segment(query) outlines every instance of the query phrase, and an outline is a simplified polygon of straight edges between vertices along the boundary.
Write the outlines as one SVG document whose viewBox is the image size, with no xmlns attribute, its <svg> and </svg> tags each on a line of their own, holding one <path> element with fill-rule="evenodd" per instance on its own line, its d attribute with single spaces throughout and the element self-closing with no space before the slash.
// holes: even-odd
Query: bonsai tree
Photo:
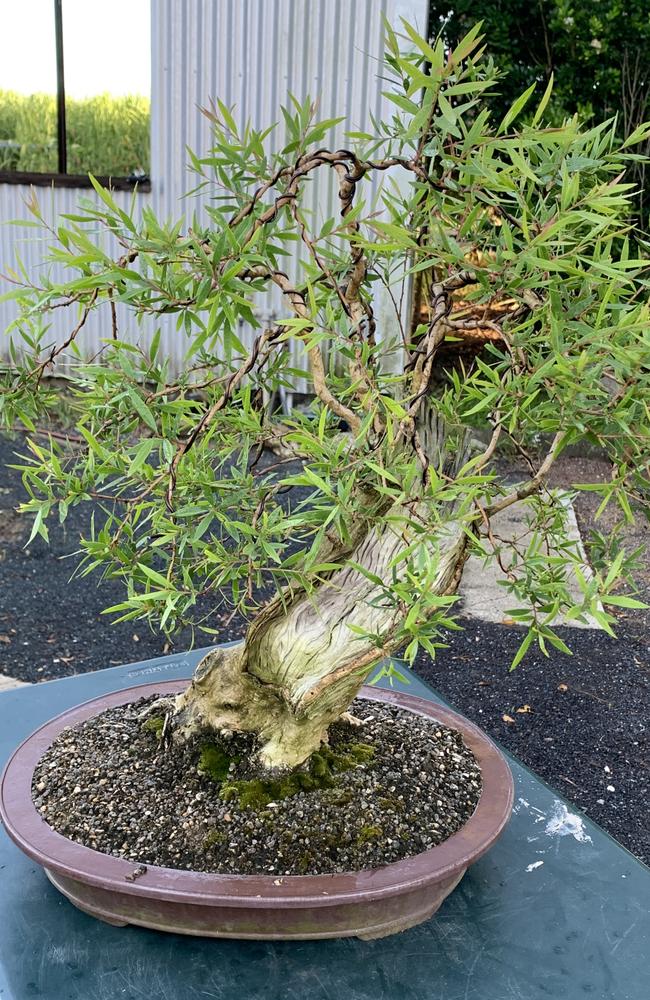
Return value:
<svg viewBox="0 0 650 1000">
<path fill-rule="evenodd" d="M 515 664 L 533 641 L 568 652 L 552 622 L 591 614 L 609 632 L 614 618 L 604 606 L 639 606 L 616 590 L 628 557 L 618 550 L 606 571 L 580 576 L 580 555 L 566 533 L 564 506 L 546 484 L 552 465 L 565 449 L 585 440 L 599 447 L 612 464 L 609 482 L 574 486 L 595 491 L 629 518 L 648 501 L 650 375 L 646 263 L 633 246 L 628 220 L 633 186 L 624 179 L 634 145 L 650 134 L 643 125 L 621 146 L 614 121 L 586 128 L 574 117 L 554 129 L 542 125 L 550 86 L 538 107 L 529 107 L 530 87 L 499 121 L 483 105 L 499 79 L 475 28 L 450 52 L 404 25 L 403 39 L 387 28 L 386 66 L 394 114 L 368 134 L 349 133 L 336 144 L 323 145 L 341 121 L 318 121 L 309 101 L 283 109 L 287 140 L 280 152 L 269 152 L 270 130 L 238 129 L 229 109 L 218 103 L 208 111 L 215 143 L 205 158 L 189 154 L 207 203 L 190 225 L 127 213 L 93 180 L 99 199 L 51 230 L 51 259 L 65 279 L 9 275 L 21 314 L 11 326 L 13 368 L 5 374 L 0 402 L 5 426 L 25 425 L 30 454 L 22 467 L 34 535 L 47 536 L 47 518 L 91 499 L 105 512 L 84 537 L 81 570 L 124 580 L 125 600 L 108 610 L 123 619 L 148 617 L 169 633 L 187 622 L 218 638 L 213 615 L 232 609 L 250 621 L 241 645 L 211 651 L 168 713 L 164 730 L 177 739 L 204 727 L 257 733 L 261 769 L 296 767 L 319 747 L 378 662 L 398 650 L 411 660 L 420 648 L 433 655 L 453 622 L 456 590 L 469 553 L 498 561 L 513 602 L 512 617 L 526 628 Z M 533 531 L 525 551 L 506 550 L 491 527 L 495 514 L 523 504 Z M 58 410 L 60 395 L 44 379 L 57 361 L 66 381 L 77 430 L 67 435 L 37 433 Z M 530 474 L 513 489 L 503 484 L 490 464 L 502 441 L 522 455 Z M 171 314 L 186 345 L 185 369 L 171 374 L 157 322 Z M 310 202 L 310 181 L 325 172 L 338 192 L 339 214 L 323 218 Z M 283 294 L 283 311 L 271 326 L 258 322 L 259 297 L 275 286 Z M 87 361 L 82 336 L 92 313 L 106 325 L 102 351 Z M 282 414 L 273 400 L 306 379 L 308 405 Z M 70 332 L 64 343 L 52 343 L 47 318 L 55 308 L 70 312 Z M 454 355 L 448 347 L 473 330 L 484 334 L 481 351 Z M 573 568 L 583 596 L 577 604 L 566 582 Z M 129 306 L 129 325 L 118 325 L 116 303 Z M 412 287 L 420 289 L 420 307 L 408 310 Z M 45 224 L 34 198 L 34 225 Z"/>
</svg>

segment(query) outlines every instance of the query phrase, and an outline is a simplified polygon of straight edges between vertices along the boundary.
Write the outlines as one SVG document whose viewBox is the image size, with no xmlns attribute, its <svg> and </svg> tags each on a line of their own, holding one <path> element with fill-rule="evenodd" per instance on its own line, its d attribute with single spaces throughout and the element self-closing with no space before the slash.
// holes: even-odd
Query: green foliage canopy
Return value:
<svg viewBox="0 0 650 1000">
<path fill-rule="evenodd" d="M 287 600 L 287 589 L 313 594 L 337 568 L 354 564 L 354 537 L 371 526 L 408 531 L 413 540 L 395 557 L 388 578 L 377 580 L 385 600 L 404 612 L 392 644 L 435 651 L 455 598 L 433 591 L 437 556 L 425 542 L 444 538 L 450 524 L 461 525 L 467 549 L 491 560 L 504 558 L 490 530 L 490 517 L 515 502 L 524 503 L 535 530 L 529 545 L 503 571 L 516 620 L 531 627 L 520 654 L 533 640 L 565 649 L 551 622 L 592 613 L 608 631 L 613 619 L 599 604 L 636 606 L 616 589 L 626 561 L 621 551 L 606 570 L 582 581 L 583 598 L 576 604 L 566 578 L 582 557 L 567 537 L 563 504 L 543 484 L 553 461 L 568 447 L 587 440 L 603 449 L 613 468 L 610 482 L 575 486 L 594 491 L 629 518 L 648 501 L 650 344 L 646 265 L 631 252 L 628 220 L 630 189 L 623 175 L 647 126 L 621 144 L 612 123 L 583 127 L 574 117 L 558 128 L 544 124 L 550 90 L 535 104 L 530 88 L 496 119 L 485 102 L 498 80 L 475 28 L 448 54 L 441 40 L 431 45 L 406 25 L 403 40 L 387 28 L 391 115 L 370 134 L 348 133 L 343 144 L 325 150 L 323 140 L 339 122 L 317 122 L 309 100 L 283 109 L 288 141 L 277 154 L 267 150 L 268 131 L 239 130 L 226 106 L 214 110 L 214 148 L 204 157 L 191 156 L 198 183 L 214 196 L 201 219 L 162 223 L 146 208 L 138 221 L 97 184 L 98 198 L 54 229 L 51 260 L 67 269 L 65 281 L 14 274 L 10 295 L 22 309 L 11 331 L 14 369 L 3 376 L 0 413 L 8 428 L 19 422 L 30 430 L 29 456 L 22 467 L 34 532 L 47 537 L 47 519 L 91 498 L 104 506 L 105 517 L 83 542 L 82 573 L 98 570 L 125 581 L 125 601 L 111 610 L 126 618 L 149 616 L 169 631 L 188 620 L 210 631 L 211 619 L 196 621 L 197 598 L 214 595 L 214 606 L 256 614 L 255 588 L 266 580 Z M 463 331 L 450 306 L 458 288 L 475 309 L 506 296 L 516 304 L 498 323 L 499 341 L 464 371 L 455 370 L 438 389 L 433 376 L 442 339 Z M 186 345 L 186 369 L 172 377 L 157 331 L 150 342 L 117 329 L 111 307 L 118 301 L 129 305 L 135 323 L 173 314 Z M 66 442 L 34 433 L 59 403 L 42 376 L 65 351 L 78 439 Z M 551 442 L 524 482 L 512 492 L 494 475 L 489 462 L 500 437 L 525 454 L 532 439 Z M 311 216 L 302 200 L 309 179 L 317 169 L 333 174 L 338 184 L 343 215 L 323 220 Z M 259 402 L 298 376 L 306 375 L 315 390 L 312 407 L 280 419 Z M 411 330 L 398 307 L 405 281 L 424 271 L 431 276 L 430 320 Z M 286 311 L 272 328 L 260 328 L 255 297 L 273 283 L 285 292 Z M 84 324 L 101 308 L 107 334 L 101 355 L 86 361 L 82 349 Z M 258 462 L 261 448 L 272 437 L 302 461 L 298 473 Z M 76 312 L 66 344 L 52 345 L 46 320 L 54 307 Z M 396 303 L 393 317 L 376 329 L 371 297 L 383 287 Z M 432 423 L 446 428 L 446 451 L 429 446 Z M 473 453 L 469 441 L 479 427 L 489 430 L 490 444 Z M 120 257 L 109 254 L 95 234 L 99 228 L 118 241 Z M 286 272 L 298 242 L 307 258 L 293 278 Z M 302 486 L 302 498 L 287 511 L 281 494 Z M 252 348 L 241 342 L 242 323 L 254 331 Z M 373 201 L 368 180 L 383 179 L 380 195 Z M 289 361 L 288 344 L 298 352 L 298 363 Z"/>
<path fill-rule="evenodd" d="M 453 4 L 444 0 L 431 0 L 430 7 L 433 32 L 439 30 L 444 22 L 444 36 L 452 46 L 457 44 L 475 22 L 480 20 L 490 50 L 502 73 L 493 102 L 494 108 L 503 114 L 521 92 L 533 83 L 537 84 L 539 99 L 552 73 L 555 79 L 554 93 L 547 112 L 559 123 L 566 116 L 579 112 L 584 115 L 592 114 L 596 120 L 604 120 L 620 112 L 627 64 L 639 66 L 645 109 L 650 99 L 650 9 L 645 0 L 595 0 L 585 5 L 566 0 L 541 0 L 533 4 L 522 0 L 456 0 Z"/>
<path fill-rule="evenodd" d="M 565 117 L 578 113 L 582 118 L 597 122 L 616 116 L 619 135 L 627 136 L 650 117 L 650 6 L 646 0 L 593 0 L 589 3 L 577 3 L 572 0 L 483 0 L 479 2 L 430 0 L 432 30 L 436 33 L 444 22 L 444 34 L 450 45 L 455 45 L 476 21 L 480 19 L 490 50 L 503 73 L 490 103 L 497 114 L 503 114 L 521 92 L 532 84 L 536 85 L 536 98 L 540 98 L 550 78 L 554 77 L 553 95 L 547 110 L 547 121 L 560 125 Z M 637 199 L 641 217 L 647 225 L 649 205 L 646 170 L 637 166 L 632 176 L 640 190 Z M 640 151 L 650 153 L 650 142 L 646 141 Z"/>
</svg>

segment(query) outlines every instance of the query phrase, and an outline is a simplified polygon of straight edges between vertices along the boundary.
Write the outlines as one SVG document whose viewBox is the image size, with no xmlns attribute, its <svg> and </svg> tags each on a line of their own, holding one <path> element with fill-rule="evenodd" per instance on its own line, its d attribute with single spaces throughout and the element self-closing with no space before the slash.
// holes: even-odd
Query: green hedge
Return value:
<svg viewBox="0 0 650 1000">
<path fill-rule="evenodd" d="M 546 110 L 546 118 L 559 126 L 568 115 L 578 113 L 583 120 L 597 122 L 616 116 L 619 136 L 628 136 L 650 116 L 650 0 L 590 0 L 582 4 L 573 0 L 430 0 L 430 23 L 433 36 L 440 31 L 452 49 L 476 22 L 480 20 L 488 50 L 500 68 L 502 76 L 489 100 L 495 115 L 502 117 L 521 92 L 532 84 L 537 84 L 537 92 L 530 102 L 531 108 L 540 99 L 552 74 L 554 79 L 554 90 Z M 650 169 L 639 160 L 628 167 L 628 177 L 639 187 L 636 202 L 639 218 L 646 227 L 650 224 Z M 635 148 L 634 153 L 650 156 L 650 139 Z"/>
<path fill-rule="evenodd" d="M 90 171 L 98 175 L 127 176 L 136 172 L 149 173 L 150 139 L 150 103 L 147 98 L 136 96 L 115 97 L 106 94 L 84 99 L 66 99 L 67 155 L 69 173 L 86 173 Z M 10 91 L 0 91 L 0 170 L 53 172 L 57 169 L 57 129 L 56 98 L 52 95 L 40 93 L 27 96 Z"/>
</svg>

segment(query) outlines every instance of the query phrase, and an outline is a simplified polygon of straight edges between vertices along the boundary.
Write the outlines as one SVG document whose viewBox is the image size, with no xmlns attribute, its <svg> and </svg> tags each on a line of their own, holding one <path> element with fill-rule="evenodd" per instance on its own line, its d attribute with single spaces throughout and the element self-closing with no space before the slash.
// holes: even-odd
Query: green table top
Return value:
<svg viewBox="0 0 650 1000">
<path fill-rule="evenodd" d="M 101 923 L 77 910 L 52 887 L 42 872 L 0 832 L 0 1000 L 348 1000 L 588 1000 L 648 1000 L 650 996 L 650 871 L 518 762 L 509 757 L 515 780 L 515 810 L 510 824 L 496 845 L 468 873 L 432 920 L 402 934 L 377 941 L 254 942 L 189 938 L 131 927 L 115 928 Z M 189 677 L 202 652 L 195 651 L 9 691 L 0 695 L 0 766 L 29 732 L 63 710 L 108 691 L 156 680 Z M 440 700 L 412 674 L 409 693 Z"/>
</svg>

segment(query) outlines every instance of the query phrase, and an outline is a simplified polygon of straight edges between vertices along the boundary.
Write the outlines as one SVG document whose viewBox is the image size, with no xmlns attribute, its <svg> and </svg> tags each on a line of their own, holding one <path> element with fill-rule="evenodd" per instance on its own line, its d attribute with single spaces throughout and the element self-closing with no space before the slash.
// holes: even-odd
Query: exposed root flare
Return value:
<svg viewBox="0 0 650 1000">
<path fill-rule="evenodd" d="M 364 720 L 358 718 L 348 711 L 344 711 L 340 717 L 340 720 L 349 724 L 355 727 L 361 727 L 365 724 Z"/>
<path fill-rule="evenodd" d="M 162 750 L 165 751 L 169 749 L 172 743 L 172 737 L 173 727 L 172 729 L 173 711 L 171 707 L 165 714 L 160 737 L 160 745 Z"/>
<path fill-rule="evenodd" d="M 146 706 L 144 710 L 138 714 L 138 720 L 145 720 L 150 716 L 156 714 L 161 714 L 165 715 L 174 709 L 175 698 L 171 696 L 163 696 Z"/>
</svg>

